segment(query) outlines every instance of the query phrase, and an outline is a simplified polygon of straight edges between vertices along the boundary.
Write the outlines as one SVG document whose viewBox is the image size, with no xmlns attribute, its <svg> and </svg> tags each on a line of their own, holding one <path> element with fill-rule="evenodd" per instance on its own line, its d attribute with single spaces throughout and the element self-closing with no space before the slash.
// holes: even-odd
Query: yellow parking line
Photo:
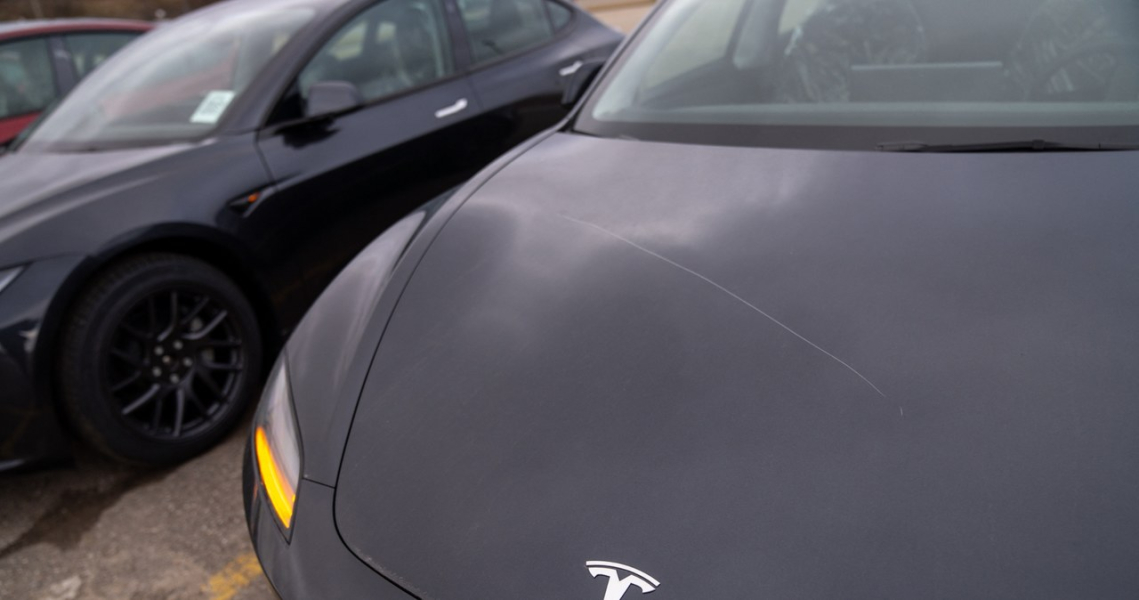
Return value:
<svg viewBox="0 0 1139 600">
<path fill-rule="evenodd" d="M 252 551 L 238 557 L 229 563 L 222 569 L 210 577 L 206 589 L 211 600 L 229 600 L 250 584 L 262 576 L 262 572 L 257 557 Z"/>
</svg>

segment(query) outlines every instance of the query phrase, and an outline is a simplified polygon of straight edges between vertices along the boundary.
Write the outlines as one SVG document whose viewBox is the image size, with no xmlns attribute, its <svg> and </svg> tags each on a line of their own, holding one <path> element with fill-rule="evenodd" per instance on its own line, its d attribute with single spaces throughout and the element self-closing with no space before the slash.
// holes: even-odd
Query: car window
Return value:
<svg viewBox="0 0 1139 600">
<path fill-rule="evenodd" d="M 568 9 L 547 0 L 459 0 L 460 11 L 470 40 L 472 54 L 475 65 L 488 62 L 509 54 L 542 44 L 552 38 L 556 30 L 568 24 L 570 15 Z"/>
<path fill-rule="evenodd" d="M 39 38 L 0 44 L 0 118 L 7 118 L 40 111 L 47 107 L 56 97 L 56 88 L 46 39 Z"/>
<path fill-rule="evenodd" d="M 129 32 L 114 33 L 92 33 L 70 34 L 64 36 L 64 42 L 70 54 L 77 76 L 83 78 L 101 63 L 128 43 L 138 37 L 139 33 Z"/>
<path fill-rule="evenodd" d="M 1138 144 L 1139 112 L 1139 4 L 1131 0 L 734 0 L 672 0 L 654 14 L 650 26 L 638 35 L 588 100 L 574 127 L 587 134 L 664 140 L 785 147 L 860 149 L 895 148 L 899 141 L 923 147 L 979 144 L 987 141 L 1034 140 L 1093 147 Z"/>
<path fill-rule="evenodd" d="M 444 78 L 453 73 L 453 59 L 441 0 L 385 0 L 364 11 L 336 34 L 300 73 L 298 83 L 301 95 L 306 98 L 313 84 L 324 81 L 345 81 L 355 85 L 365 100 L 371 101 Z"/>
<path fill-rule="evenodd" d="M 326 56 L 330 56 L 341 62 L 359 58 L 364 53 L 365 37 L 369 25 L 367 21 L 358 19 L 340 33 L 324 52 Z"/>
<path fill-rule="evenodd" d="M 547 5 L 554 30 L 560 30 L 570 23 L 572 16 L 572 11 L 567 7 L 555 2 L 547 2 Z"/>
<path fill-rule="evenodd" d="M 311 8 L 289 6 L 282 0 L 275 6 L 239 2 L 219 4 L 214 8 L 189 15 L 164 25 L 123 48 L 79 83 L 24 141 L 20 148 L 43 148 L 61 151 L 82 151 L 202 140 L 218 128 L 233 106 L 238 106 L 254 81 L 295 34 L 316 16 Z"/>
<path fill-rule="evenodd" d="M 740 14 L 744 0 L 720 0 L 716 2 L 702 3 L 694 9 L 688 20 L 688 26 L 684 28 L 663 47 L 657 59 L 645 75 L 645 86 L 652 86 L 664 81 L 673 79 L 684 73 L 721 59 L 726 54 L 731 37 L 722 33 L 732 30 Z"/>
</svg>

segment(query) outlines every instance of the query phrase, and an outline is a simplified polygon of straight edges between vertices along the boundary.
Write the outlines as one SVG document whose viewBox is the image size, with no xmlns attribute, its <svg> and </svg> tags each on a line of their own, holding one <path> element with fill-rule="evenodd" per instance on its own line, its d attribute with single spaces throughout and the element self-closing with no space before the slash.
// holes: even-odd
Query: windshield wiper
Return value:
<svg viewBox="0 0 1139 600">
<path fill-rule="evenodd" d="M 885 142 L 877 144 L 877 150 L 888 152 L 927 153 L 975 153 L 998 152 L 1060 152 L 1083 151 L 1116 151 L 1139 150 L 1139 144 L 1075 144 L 1035 139 L 1037 140 L 1013 141 L 966 144 L 930 144 L 912 141 L 896 142 Z"/>
</svg>

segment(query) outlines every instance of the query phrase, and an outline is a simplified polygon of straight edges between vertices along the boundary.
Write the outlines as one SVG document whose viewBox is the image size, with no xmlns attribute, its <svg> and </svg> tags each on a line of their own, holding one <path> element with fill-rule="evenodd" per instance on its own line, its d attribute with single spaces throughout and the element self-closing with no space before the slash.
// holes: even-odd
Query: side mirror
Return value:
<svg viewBox="0 0 1139 600">
<path fill-rule="evenodd" d="M 606 62 L 604 59 L 591 59 L 583 62 L 581 66 L 570 78 L 568 82 L 561 101 L 563 106 L 567 108 L 573 107 L 584 95 Z"/>
<path fill-rule="evenodd" d="M 314 84 L 309 90 L 305 110 L 305 117 L 312 118 L 336 114 L 349 111 L 364 105 L 364 98 L 354 84 L 344 81 L 322 81 Z"/>
</svg>

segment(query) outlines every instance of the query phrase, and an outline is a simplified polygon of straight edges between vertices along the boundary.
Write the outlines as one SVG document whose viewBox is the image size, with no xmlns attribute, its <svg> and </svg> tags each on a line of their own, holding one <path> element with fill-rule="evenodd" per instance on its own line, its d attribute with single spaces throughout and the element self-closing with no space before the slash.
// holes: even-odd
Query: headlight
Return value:
<svg viewBox="0 0 1139 600">
<path fill-rule="evenodd" d="M 258 475 L 266 498 L 287 535 L 293 520 L 293 512 L 301 470 L 301 450 L 292 403 L 285 357 L 283 352 L 272 371 L 254 422 L 254 448 Z"/>
<path fill-rule="evenodd" d="M 3 292 L 5 288 L 9 286 L 19 275 L 22 271 L 22 267 L 16 267 L 18 268 L 9 269 L 0 271 L 0 292 Z"/>
</svg>

